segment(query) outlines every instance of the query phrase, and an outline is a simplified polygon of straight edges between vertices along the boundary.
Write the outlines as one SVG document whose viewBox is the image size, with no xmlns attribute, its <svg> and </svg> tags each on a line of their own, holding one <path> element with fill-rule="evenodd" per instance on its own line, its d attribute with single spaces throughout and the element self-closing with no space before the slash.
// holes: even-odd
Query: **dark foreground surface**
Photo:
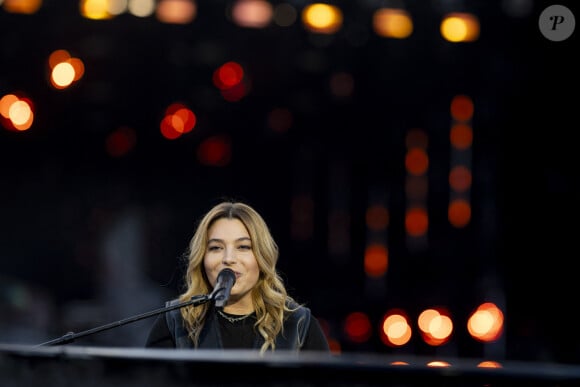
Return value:
<svg viewBox="0 0 580 387">
<path fill-rule="evenodd" d="M 65 347 L 45 347 L 10 345 L 0 345 L 0 386 L 184 386 L 188 385 L 203 386 L 385 386 L 407 387 L 424 386 L 555 386 L 580 386 L 580 367 L 560 364 L 513 362 L 501 362 L 501 368 L 480 368 L 481 359 L 432 359 L 412 357 L 406 358 L 367 354 L 351 354 L 333 355 L 314 353 L 297 354 L 280 352 L 263 356 L 250 351 L 200 351 L 69 346 Z M 448 365 L 436 367 L 428 365 L 435 361 Z"/>
</svg>

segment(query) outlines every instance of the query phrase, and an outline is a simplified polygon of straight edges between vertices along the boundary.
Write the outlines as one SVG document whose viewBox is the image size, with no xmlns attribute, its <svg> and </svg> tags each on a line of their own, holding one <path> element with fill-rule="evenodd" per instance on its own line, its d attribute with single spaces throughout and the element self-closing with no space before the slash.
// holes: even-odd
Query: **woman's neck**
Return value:
<svg viewBox="0 0 580 387">
<path fill-rule="evenodd" d="M 245 315 L 254 312 L 253 302 L 252 304 L 251 298 L 244 298 L 237 300 L 232 300 L 230 297 L 230 302 L 224 306 L 223 311 L 230 314 L 239 315 Z"/>
</svg>

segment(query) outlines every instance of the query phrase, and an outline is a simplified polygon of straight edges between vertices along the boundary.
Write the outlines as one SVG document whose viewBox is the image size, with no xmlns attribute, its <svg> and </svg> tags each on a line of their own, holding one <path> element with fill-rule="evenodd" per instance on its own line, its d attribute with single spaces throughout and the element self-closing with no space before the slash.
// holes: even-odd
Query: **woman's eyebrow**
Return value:
<svg viewBox="0 0 580 387">
<path fill-rule="evenodd" d="M 222 239 L 216 238 L 212 238 L 208 240 L 208 243 L 215 242 L 224 243 L 224 240 Z M 249 237 L 241 237 L 235 240 L 236 242 L 249 241 L 251 242 L 251 238 Z"/>
</svg>

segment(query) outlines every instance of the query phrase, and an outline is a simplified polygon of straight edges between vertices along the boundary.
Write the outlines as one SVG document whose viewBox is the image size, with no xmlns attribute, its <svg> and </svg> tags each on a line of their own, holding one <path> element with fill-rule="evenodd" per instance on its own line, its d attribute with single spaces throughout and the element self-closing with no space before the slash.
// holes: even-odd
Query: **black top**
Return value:
<svg viewBox="0 0 580 387">
<path fill-rule="evenodd" d="M 224 348 L 237 349 L 251 349 L 255 340 L 257 332 L 253 326 L 256 321 L 256 315 L 254 313 L 242 319 L 243 316 L 221 312 L 217 313 L 221 336 Z M 159 315 L 156 319 L 150 331 L 146 342 L 145 347 L 164 348 L 177 348 L 163 315 Z M 313 316 L 311 316 L 308 332 L 301 350 L 329 351 L 329 344 L 318 320 Z M 229 321 L 224 315 L 230 317 Z"/>
</svg>

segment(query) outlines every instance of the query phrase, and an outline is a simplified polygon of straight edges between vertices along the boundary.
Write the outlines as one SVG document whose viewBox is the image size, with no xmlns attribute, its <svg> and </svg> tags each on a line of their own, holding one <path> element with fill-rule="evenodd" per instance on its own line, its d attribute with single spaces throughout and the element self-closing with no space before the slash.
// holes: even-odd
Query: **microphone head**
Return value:
<svg viewBox="0 0 580 387">
<path fill-rule="evenodd" d="M 231 289 L 235 283 L 236 279 L 235 272 L 231 269 L 225 267 L 218 275 L 217 279 L 216 284 L 211 295 L 216 307 L 224 307 L 228 300 L 230 295 Z"/>
<path fill-rule="evenodd" d="M 235 282 L 236 278 L 235 274 L 233 270 L 229 268 L 225 268 L 220 271 L 218 275 L 217 280 L 216 286 L 221 282 L 225 283 L 232 282 L 232 287 Z"/>
</svg>

